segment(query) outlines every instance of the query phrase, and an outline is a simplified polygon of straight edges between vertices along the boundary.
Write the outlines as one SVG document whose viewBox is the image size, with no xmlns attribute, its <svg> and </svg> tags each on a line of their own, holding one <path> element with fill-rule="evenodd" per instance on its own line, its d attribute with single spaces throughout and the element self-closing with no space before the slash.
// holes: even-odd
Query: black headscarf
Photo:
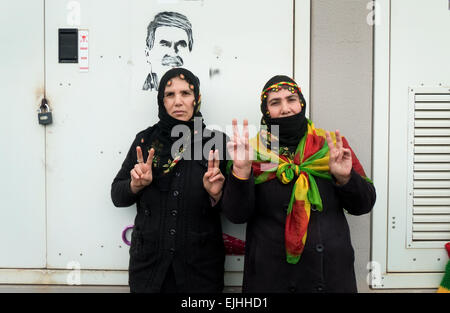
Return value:
<svg viewBox="0 0 450 313">
<path fill-rule="evenodd" d="M 173 159 L 171 153 L 171 149 L 174 142 L 181 138 L 181 135 L 173 137 L 171 136 L 172 128 L 177 125 L 186 125 L 191 131 L 189 140 L 186 144 L 192 143 L 200 137 L 204 127 L 205 127 L 200 109 L 201 105 L 200 82 L 198 78 L 191 72 L 184 68 L 172 68 L 164 74 L 160 81 L 157 98 L 158 102 L 158 115 L 159 119 L 158 123 L 153 126 L 151 134 L 147 140 L 147 150 L 155 148 L 155 154 L 153 168 L 156 177 L 163 175 L 165 170 L 169 169 Z M 178 77 L 186 81 L 189 85 L 190 89 L 194 91 L 194 108 L 193 115 L 190 120 L 186 121 L 179 120 L 169 115 L 164 105 L 164 92 L 169 81 L 175 77 Z M 202 124 L 202 128 L 198 134 L 194 134 L 194 118 L 199 118 Z"/>
<path fill-rule="evenodd" d="M 291 150 L 296 148 L 298 144 L 307 131 L 307 120 L 305 116 L 306 108 L 306 102 L 300 89 L 294 80 L 287 76 L 282 75 L 278 75 L 271 78 L 264 86 L 261 96 L 261 111 L 263 115 L 261 121 L 261 125 L 267 125 L 268 130 L 270 133 L 272 125 L 279 125 L 279 141 L 280 147 L 287 147 Z M 271 118 L 267 106 L 267 93 L 271 91 L 275 91 L 276 89 L 285 86 L 292 90 L 292 92 L 296 92 L 299 96 L 302 107 L 302 109 L 300 113 L 288 117 L 276 118 Z M 277 86 L 280 83 L 289 83 L 287 84 L 281 84 Z"/>
</svg>

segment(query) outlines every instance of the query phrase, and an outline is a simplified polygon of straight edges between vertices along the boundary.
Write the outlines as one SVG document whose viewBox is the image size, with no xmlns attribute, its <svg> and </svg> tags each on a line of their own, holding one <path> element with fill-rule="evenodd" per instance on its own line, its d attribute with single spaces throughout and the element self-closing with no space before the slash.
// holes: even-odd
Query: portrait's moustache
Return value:
<svg viewBox="0 0 450 313">
<path fill-rule="evenodd" d="M 165 55 L 162 60 L 162 63 L 160 63 L 164 66 L 169 66 L 176 67 L 183 66 L 183 60 L 181 57 L 177 56 L 173 56 Z"/>
</svg>

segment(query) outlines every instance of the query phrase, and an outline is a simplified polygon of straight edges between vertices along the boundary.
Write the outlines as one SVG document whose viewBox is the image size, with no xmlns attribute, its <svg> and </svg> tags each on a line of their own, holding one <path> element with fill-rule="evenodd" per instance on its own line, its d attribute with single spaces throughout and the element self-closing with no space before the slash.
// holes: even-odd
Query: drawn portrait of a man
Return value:
<svg viewBox="0 0 450 313">
<path fill-rule="evenodd" d="M 164 73 L 171 68 L 176 67 L 183 67 L 186 56 L 191 53 L 193 45 L 192 25 L 185 15 L 175 12 L 159 12 L 149 24 L 147 28 L 147 33 L 145 54 L 151 69 L 143 85 L 143 90 L 158 90 L 159 80 Z"/>
</svg>

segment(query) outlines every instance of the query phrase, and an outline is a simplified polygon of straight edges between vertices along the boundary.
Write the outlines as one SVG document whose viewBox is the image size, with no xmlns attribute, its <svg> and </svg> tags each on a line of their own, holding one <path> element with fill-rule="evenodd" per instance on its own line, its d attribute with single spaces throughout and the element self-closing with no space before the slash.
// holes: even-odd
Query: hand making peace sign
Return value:
<svg viewBox="0 0 450 313">
<path fill-rule="evenodd" d="M 220 199 L 223 186 L 225 179 L 219 168 L 220 162 L 218 149 L 213 152 L 212 149 L 209 154 L 208 161 L 208 169 L 203 178 L 203 183 L 204 187 L 211 197 L 216 201 Z"/>
<path fill-rule="evenodd" d="M 331 137 L 329 132 L 326 130 L 326 139 L 328 144 L 329 150 L 329 168 L 330 172 L 337 180 L 339 185 L 343 185 L 347 183 L 350 179 L 350 175 L 352 167 L 352 159 L 351 150 L 343 147 L 342 137 L 341 136 L 339 130 L 336 130 L 336 147 L 334 144 Z"/>
<path fill-rule="evenodd" d="M 153 178 L 152 173 L 152 164 L 154 156 L 155 150 L 152 148 L 149 152 L 149 154 L 146 162 L 144 164 L 142 150 L 140 146 L 136 146 L 137 158 L 137 162 L 138 162 L 130 172 L 131 179 L 130 186 L 133 193 L 137 193 L 145 187 L 151 184 Z"/>
<path fill-rule="evenodd" d="M 237 120 L 233 118 L 232 122 L 233 128 L 233 136 L 227 144 L 227 149 L 230 155 L 233 160 L 233 172 L 241 178 L 246 179 L 250 177 L 252 161 L 250 157 L 249 139 L 248 126 L 248 121 L 244 118 L 243 127 L 243 134 L 241 137 L 238 131 L 237 124 Z"/>
</svg>

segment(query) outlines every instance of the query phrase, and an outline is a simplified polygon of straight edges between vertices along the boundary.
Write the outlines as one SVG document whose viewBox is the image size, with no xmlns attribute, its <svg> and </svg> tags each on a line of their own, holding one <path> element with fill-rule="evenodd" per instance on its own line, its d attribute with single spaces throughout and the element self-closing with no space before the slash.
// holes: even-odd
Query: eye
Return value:
<svg viewBox="0 0 450 313">
<path fill-rule="evenodd" d="M 288 98 L 288 101 L 291 102 L 295 102 L 299 101 L 299 97 L 297 96 L 292 96 Z"/>
<path fill-rule="evenodd" d="M 185 90 L 183 91 L 182 92 L 183 97 L 184 96 L 188 96 L 192 95 L 192 92 L 190 91 Z"/>
<path fill-rule="evenodd" d="M 185 40 L 181 40 L 177 42 L 176 45 L 177 47 L 180 46 L 184 48 L 187 47 L 187 44 Z"/>
<path fill-rule="evenodd" d="M 166 92 L 164 97 L 173 97 L 174 96 L 174 92 L 167 92 L 167 94 Z"/>
<path fill-rule="evenodd" d="M 171 47 L 172 43 L 171 45 L 171 42 L 165 40 L 161 40 L 160 43 L 161 46 L 170 47 Z"/>
<path fill-rule="evenodd" d="M 276 106 L 280 104 L 280 101 L 278 100 L 273 100 L 275 101 L 271 101 L 269 104 L 269 106 Z"/>
</svg>

